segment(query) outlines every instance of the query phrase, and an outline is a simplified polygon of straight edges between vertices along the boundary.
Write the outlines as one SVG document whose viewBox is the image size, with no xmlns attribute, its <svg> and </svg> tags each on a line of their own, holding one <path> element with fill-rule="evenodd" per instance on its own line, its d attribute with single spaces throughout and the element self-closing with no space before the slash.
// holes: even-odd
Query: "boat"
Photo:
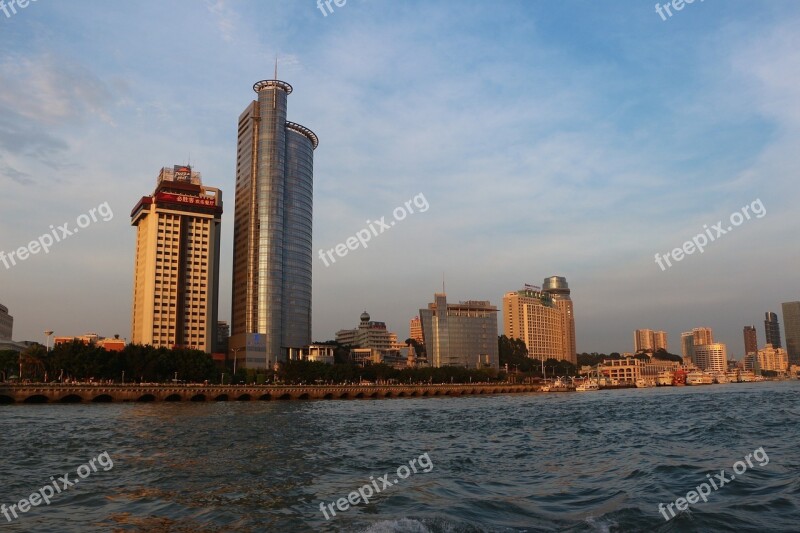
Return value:
<svg viewBox="0 0 800 533">
<path fill-rule="evenodd" d="M 580 392 L 593 391 L 600 390 L 599 385 L 597 381 L 592 379 L 589 379 L 580 384 L 576 386 L 576 391 Z"/>
<path fill-rule="evenodd" d="M 686 378 L 686 385 L 709 385 L 714 383 L 714 379 L 711 375 L 701 371 L 693 371 L 689 372 Z"/>
<path fill-rule="evenodd" d="M 654 387 L 657 385 L 654 381 L 643 378 L 638 378 L 635 383 L 637 388 L 647 388 Z"/>
<path fill-rule="evenodd" d="M 725 372 L 720 371 L 716 371 L 711 373 L 715 383 L 720 384 L 726 384 L 730 383 L 730 381 L 727 376 Z"/>
<path fill-rule="evenodd" d="M 670 371 L 666 370 L 659 373 L 656 379 L 656 386 L 672 386 L 673 382 L 674 374 Z"/>
</svg>

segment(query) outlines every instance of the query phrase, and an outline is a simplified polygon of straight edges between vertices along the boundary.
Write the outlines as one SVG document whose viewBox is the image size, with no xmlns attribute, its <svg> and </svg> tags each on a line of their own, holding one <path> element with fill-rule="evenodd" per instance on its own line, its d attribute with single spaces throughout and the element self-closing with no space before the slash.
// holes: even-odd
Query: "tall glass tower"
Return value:
<svg viewBox="0 0 800 533">
<path fill-rule="evenodd" d="M 241 368 L 271 368 L 275 363 L 285 361 L 311 342 L 312 238 L 313 194 L 313 153 L 318 144 L 318 138 L 311 130 L 287 120 L 287 98 L 293 89 L 288 83 L 274 79 L 257 82 L 253 88 L 258 96 L 239 117 L 235 209 L 231 338 L 229 351 Z"/>
<path fill-rule="evenodd" d="M 565 277 L 557 276 L 546 277 L 541 291 L 550 295 L 553 301 L 563 314 L 562 330 L 564 335 L 564 359 L 577 365 L 576 335 L 573 303 L 571 299 L 569 286 Z"/>
<path fill-rule="evenodd" d="M 782 346 L 779 321 L 776 313 L 772 312 L 765 312 L 765 323 L 766 343 L 771 345 L 775 348 L 781 348 Z"/>
</svg>

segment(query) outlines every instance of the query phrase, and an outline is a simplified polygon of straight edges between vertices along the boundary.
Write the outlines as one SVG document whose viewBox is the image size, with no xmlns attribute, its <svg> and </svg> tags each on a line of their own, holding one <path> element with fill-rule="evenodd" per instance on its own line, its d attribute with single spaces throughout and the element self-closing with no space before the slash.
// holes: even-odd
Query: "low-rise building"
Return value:
<svg viewBox="0 0 800 533">
<path fill-rule="evenodd" d="M 624 359 L 620 359 L 604 360 L 598 369 L 601 376 L 605 377 L 607 382 L 612 385 L 619 384 L 633 385 L 641 376 L 641 371 L 644 364 L 639 359 L 633 358 L 628 358 Z"/>
</svg>

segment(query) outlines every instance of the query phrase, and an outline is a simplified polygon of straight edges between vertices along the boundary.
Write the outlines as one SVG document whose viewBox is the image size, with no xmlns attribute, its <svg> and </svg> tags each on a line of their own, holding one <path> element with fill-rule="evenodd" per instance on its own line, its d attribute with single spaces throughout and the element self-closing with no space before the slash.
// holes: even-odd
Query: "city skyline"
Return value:
<svg viewBox="0 0 800 533">
<path fill-rule="evenodd" d="M 292 101 L 292 115 L 326 140 L 316 153 L 314 247 L 328 249 L 412 195 L 423 191 L 432 208 L 424 217 L 412 217 L 367 248 L 330 267 L 314 263 L 313 341 L 332 338 L 342 319 L 368 308 L 398 332 L 437 288 L 443 271 L 452 292 L 499 304 L 503 294 L 543 271 L 565 275 L 581 302 L 576 312 L 577 351 L 627 352 L 632 329 L 653 323 L 674 339 L 697 324 L 709 324 L 733 356 L 742 357 L 742 325 L 759 324 L 764 312 L 799 297 L 791 292 L 798 253 L 790 246 L 797 193 L 793 152 L 800 118 L 775 103 L 793 99 L 798 84 L 784 82 L 788 73 L 800 72 L 792 23 L 800 14 L 793 4 L 779 1 L 766 6 L 703 7 L 664 23 L 649 10 L 630 10 L 624 23 L 599 5 L 577 13 L 567 7 L 514 5 L 500 15 L 486 5 L 464 10 L 414 3 L 379 7 L 355 2 L 326 18 L 299 5 L 219 3 L 204 11 L 144 2 L 135 6 L 72 5 L 24 10 L 10 20 L 0 39 L 12 52 L 0 70 L 9 90 L 0 96 L 0 108 L 8 126 L 0 135 L 0 172 L 10 193 L 0 201 L 7 216 L 0 224 L 0 250 L 12 250 L 105 200 L 121 214 L 152 180 L 152 169 L 178 161 L 200 167 L 231 200 L 235 196 L 236 119 L 254 81 L 270 75 L 277 54 L 282 77 L 299 88 Z M 129 338 L 134 237 L 122 215 L 12 268 L 0 267 L 5 284 L 1 300 L 15 318 L 15 339 L 44 341 L 43 330 L 79 335 L 87 330 Z M 652 262 L 653 252 L 669 249 L 759 197 L 769 214 L 663 272 Z M 626 60 L 598 64 L 591 41 L 624 26 L 627 30 L 608 44 Z M 42 27 L 71 27 L 78 36 L 99 25 L 116 28 L 91 42 L 46 34 Z M 453 19 L 444 49 L 432 50 L 427 42 L 439 29 L 432 23 L 418 28 L 419 15 L 430 21 Z M 731 49 L 727 36 L 744 10 L 761 14 Z M 666 44 L 680 46 L 689 37 L 705 44 L 672 60 L 655 52 Z M 157 36 L 136 51 L 116 51 L 116 41 L 148 31 Z M 164 47 L 189 46 L 203 53 L 203 61 L 161 57 Z M 232 254 L 233 209 L 223 215 L 222 258 Z M 521 20 L 484 54 L 489 28 L 508 25 Z M 231 295 L 222 290 L 219 319 L 231 320 Z M 264 15 L 275 11 L 281 20 L 307 22 L 303 34 Z M 612 81 L 630 65 L 638 72 L 624 87 Z M 231 285 L 231 262 L 221 262 L 221 288 Z M 182 24 L 203 29 L 181 39 L 171 29 Z M 100 307 L 77 295 L 115 294 Z M 757 257 L 775 257 L 764 280 L 752 273 L 764 270 Z M 255 21 L 267 18 L 269 39 L 254 34 Z M 406 29 L 420 39 L 396 41 L 384 37 Z M 584 35 L 577 44 L 561 36 L 578 27 Z M 481 109 L 472 99 L 478 91 L 493 95 Z M 427 91 L 399 90 L 398 77 Z M 732 95 L 721 89 L 735 82 L 743 90 Z M 695 85 L 673 98 L 688 77 Z M 82 62 L 89 49 L 98 57 L 97 63 Z M 588 215 L 598 203 L 608 206 L 600 215 Z M 411 250 L 424 261 L 411 268 Z M 486 214 L 479 220 L 462 216 L 466 212 Z M 354 51 L 373 51 L 356 62 Z M 705 72 L 719 74 L 714 82 L 700 75 Z M 675 126 L 675 115 L 693 120 Z M 709 106 L 715 115 L 694 112 Z"/>
</svg>

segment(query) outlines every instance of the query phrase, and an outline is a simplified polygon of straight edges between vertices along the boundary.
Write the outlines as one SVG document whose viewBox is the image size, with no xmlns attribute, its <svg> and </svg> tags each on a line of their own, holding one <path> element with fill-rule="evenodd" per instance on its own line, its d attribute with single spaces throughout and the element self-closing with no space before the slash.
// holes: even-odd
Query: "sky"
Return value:
<svg viewBox="0 0 800 533">
<path fill-rule="evenodd" d="M 16 264 L 0 265 L 0 300 L 15 318 L 14 339 L 43 341 L 45 329 L 64 336 L 92 332 L 129 338 L 135 237 L 129 213 L 141 196 L 152 193 L 160 167 L 191 162 L 206 184 L 223 190 L 220 319 L 230 319 L 233 208 L 238 116 L 254 98 L 253 83 L 272 78 L 276 56 L 280 78 L 295 87 L 288 100 L 288 119 L 312 129 L 321 141 L 315 153 L 313 338 L 320 341 L 334 338 L 336 330 L 355 327 L 363 310 L 406 339 L 409 322 L 445 283 L 449 301 L 487 300 L 501 308 L 503 294 L 553 275 L 566 276 L 573 294 L 578 352 L 632 351 L 635 328 L 667 330 L 670 351 L 680 353 L 680 332 L 710 326 L 733 358 L 743 356 L 742 327 L 755 324 L 763 346 L 765 311 L 780 312 L 780 302 L 800 300 L 798 235 L 800 114 L 800 5 L 796 1 L 711 0 L 690 4 L 663 20 L 650 1 L 500 0 L 496 2 L 352 0 L 323 13 L 314 0 L 38 1 L 0 18 L 0 250 L 9 253 L 47 233 L 105 204 L 114 217 L 81 218 L 85 228 Z M 317 255 L 349 238 L 416 197 L 420 209 L 328 266 Z M 662 270 L 655 261 L 720 222 L 725 234 Z M 746 206 L 758 213 L 727 232 L 730 215 Z"/>
</svg>

